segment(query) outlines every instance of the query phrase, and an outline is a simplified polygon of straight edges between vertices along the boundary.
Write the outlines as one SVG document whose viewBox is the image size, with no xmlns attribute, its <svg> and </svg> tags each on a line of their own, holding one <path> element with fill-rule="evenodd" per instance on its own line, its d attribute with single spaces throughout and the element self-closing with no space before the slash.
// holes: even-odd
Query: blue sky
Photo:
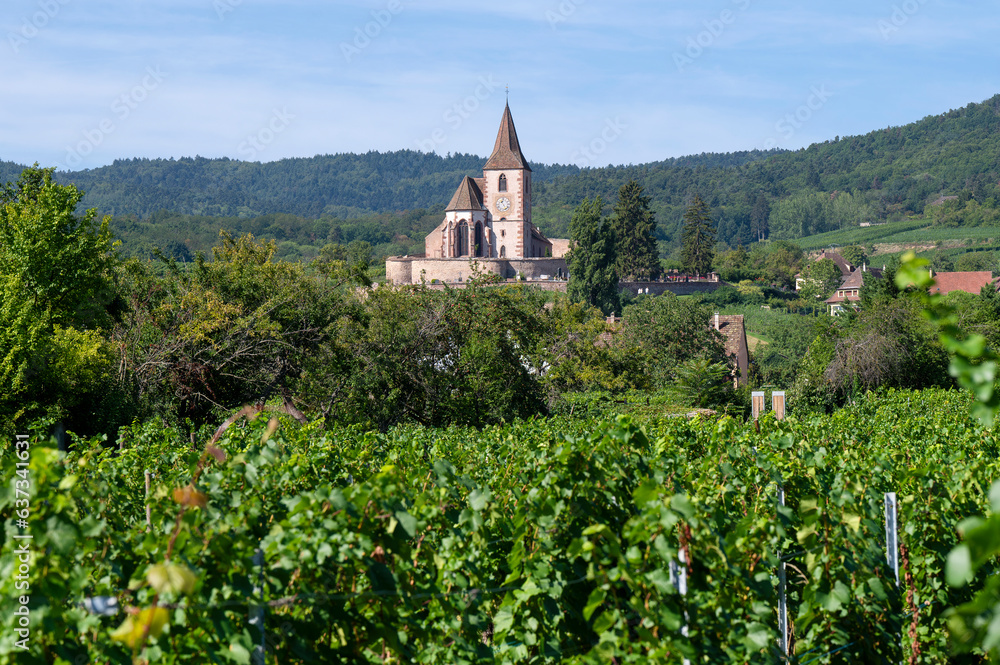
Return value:
<svg viewBox="0 0 1000 665">
<path fill-rule="evenodd" d="M 321 154 L 411 149 L 489 154 L 503 108 L 506 86 L 524 152 L 530 161 L 597 166 L 646 162 L 688 154 L 772 147 L 791 148 L 913 121 L 1000 94 L 1000 14 L 993 3 L 937 0 L 790 1 L 502 0 L 490 2 L 379 0 L 320 2 L 309 0 L 147 0 L 126 3 L 97 0 L 7 0 L 0 24 L 0 159 L 77 169 L 101 166 L 119 158 L 205 156 L 264 161 Z"/>
</svg>

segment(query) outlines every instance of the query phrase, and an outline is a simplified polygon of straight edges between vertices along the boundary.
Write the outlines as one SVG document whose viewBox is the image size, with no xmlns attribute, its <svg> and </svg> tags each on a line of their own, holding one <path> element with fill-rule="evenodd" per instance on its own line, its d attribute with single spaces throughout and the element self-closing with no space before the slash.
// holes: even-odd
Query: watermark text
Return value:
<svg viewBox="0 0 1000 665">
<path fill-rule="evenodd" d="M 15 633 L 19 639 L 15 640 L 15 647 L 27 652 L 30 633 L 30 577 L 32 558 L 30 543 L 32 539 L 29 529 L 31 480 L 29 467 L 30 451 L 29 437 L 25 435 L 17 435 L 15 444 L 16 466 L 15 474 L 11 481 L 14 489 L 16 523 L 19 532 L 13 536 L 15 540 L 14 555 L 16 559 L 16 565 L 14 569 L 14 588 L 20 594 L 16 599 L 14 613 L 16 620 Z"/>
<path fill-rule="evenodd" d="M 22 47 L 37 36 L 59 13 L 63 7 L 72 0 L 39 0 L 38 9 L 29 17 L 23 17 L 22 24 L 19 29 L 8 33 L 8 41 L 15 54 L 19 54 Z"/>
<path fill-rule="evenodd" d="M 68 146 L 64 165 L 61 165 L 62 170 L 69 170 L 81 166 L 86 158 L 94 152 L 139 106 L 149 98 L 150 94 L 160 86 L 167 76 L 158 65 L 157 67 L 147 67 L 145 74 L 138 84 L 114 99 L 110 105 L 111 116 L 105 117 L 94 127 L 83 132 L 83 138 L 74 145 Z"/>
<path fill-rule="evenodd" d="M 354 30 L 354 38 L 350 41 L 340 42 L 340 48 L 345 60 L 349 63 L 371 45 L 374 39 L 380 36 L 385 29 L 392 23 L 395 17 L 403 11 L 404 7 L 400 0 L 390 0 L 385 8 L 380 10 L 373 10 L 371 13 L 373 20 L 368 22 L 363 26 L 357 26 Z"/>
</svg>

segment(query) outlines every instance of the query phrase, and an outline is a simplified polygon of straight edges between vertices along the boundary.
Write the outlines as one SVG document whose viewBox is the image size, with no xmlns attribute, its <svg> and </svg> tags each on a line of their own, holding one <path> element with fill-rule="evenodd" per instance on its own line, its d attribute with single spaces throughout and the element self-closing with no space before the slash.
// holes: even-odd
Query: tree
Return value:
<svg viewBox="0 0 1000 665">
<path fill-rule="evenodd" d="M 955 262 L 955 269 L 958 271 L 987 271 L 996 272 L 998 266 L 996 255 L 990 251 L 971 251 L 960 256 Z"/>
<path fill-rule="evenodd" d="M 684 215 L 683 219 L 684 225 L 682 233 L 682 260 L 685 271 L 698 275 L 706 274 L 710 272 L 714 256 L 715 230 L 712 224 L 709 206 L 700 196 L 696 195 Z"/>
<path fill-rule="evenodd" d="M 619 189 L 618 198 L 610 223 L 615 233 L 617 257 L 617 272 L 622 279 L 654 279 L 660 274 L 660 268 L 655 235 L 656 227 L 655 214 L 649 209 L 651 198 L 643 194 L 643 187 L 633 179 Z"/>
<path fill-rule="evenodd" d="M 770 205 L 765 195 L 761 193 L 757 197 L 751 213 L 751 224 L 750 231 L 756 241 L 762 241 L 767 237 L 769 229 Z"/>
<path fill-rule="evenodd" d="M 53 168 L 41 169 L 36 165 L 24 170 L 16 184 L 8 183 L 0 193 L 0 308 L 4 320 L 0 330 L 0 411 L 4 426 L 46 413 L 59 419 L 94 410 L 94 405 L 109 397 L 113 365 L 103 331 L 112 324 L 116 306 L 113 275 L 118 262 L 106 217 L 98 223 L 94 209 L 79 217 L 74 212 L 83 195 L 75 186 L 58 185 L 52 181 Z M 91 424 L 86 414 L 70 424 L 86 427 Z"/>
<path fill-rule="evenodd" d="M 741 245 L 735 249 L 721 254 L 716 258 L 716 263 L 715 267 L 721 278 L 728 282 L 735 283 L 740 281 L 749 277 L 748 262 L 748 255 L 745 249 Z"/>
<path fill-rule="evenodd" d="M 898 293 L 894 298 L 884 294 L 863 306 L 860 312 L 834 318 L 824 317 L 817 322 L 817 334 L 799 366 L 799 371 L 791 390 L 791 399 L 802 411 L 828 411 L 857 393 L 884 387 L 920 389 L 932 386 L 953 387 L 955 382 L 948 374 L 948 354 L 938 338 L 933 324 L 920 316 L 920 303 L 910 294 Z M 875 282 L 893 281 L 890 276 Z"/>
<path fill-rule="evenodd" d="M 821 189 L 821 182 L 819 173 L 814 163 L 810 163 L 808 167 L 806 178 L 806 185 L 817 189 Z"/>
<path fill-rule="evenodd" d="M 561 395 L 572 392 L 585 392 L 598 390 L 620 393 L 632 389 L 649 389 L 651 383 L 639 356 L 628 345 L 618 343 L 623 338 L 621 326 L 609 326 L 603 314 L 594 307 L 570 301 L 568 297 L 558 297 L 545 310 L 545 336 L 538 341 L 542 382 L 546 387 L 550 403 L 555 403 Z"/>
<path fill-rule="evenodd" d="M 182 266 L 168 259 L 164 277 L 157 276 L 151 265 L 132 261 L 126 266 L 125 290 L 130 304 L 126 318 L 114 333 L 121 352 L 121 362 L 145 406 L 162 416 L 204 422 L 218 409 L 225 412 L 246 404 L 267 402 L 268 398 L 323 394 L 332 378 L 347 371 L 347 352 L 336 343 L 336 334 L 354 314 L 355 301 L 345 293 L 358 275 L 335 263 L 315 262 L 315 274 L 309 274 L 302 264 L 274 260 L 275 242 L 259 242 L 250 235 L 235 238 L 224 232 L 210 262 L 199 254 L 193 266 Z"/>
<path fill-rule="evenodd" d="M 881 386 L 920 389 L 932 386 L 952 387 L 955 383 L 948 375 L 948 355 L 938 339 L 932 324 L 921 317 L 919 304 L 910 296 L 893 300 L 882 300 L 877 307 L 865 309 L 848 321 L 846 334 L 835 342 L 832 358 L 826 369 L 825 375 L 839 395 L 846 396 L 856 390 L 871 390 Z"/>
<path fill-rule="evenodd" d="M 399 422 L 414 421 L 428 426 L 467 425 L 480 427 L 519 417 L 528 417 L 545 411 L 544 391 L 539 377 L 541 364 L 535 361 L 536 342 L 543 337 L 544 303 L 528 290 L 513 286 L 483 286 L 475 279 L 464 289 L 433 290 L 421 285 L 406 289 L 379 288 L 366 294 L 361 303 L 361 315 L 340 328 L 339 343 L 349 351 L 350 370 L 336 373 L 327 396 L 324 414 L 345 422 L 370 424 L 384 430 Z"/>
<path fill-rule="evenodd" d="M 570 225 L 571 237 L 570 250 L 566 258 L 570 275 L 567 292 L 574 302 L 584 302 L 600 309 L 606 314 L 617 311 L 619 306 L 618 274 L 616 269 L 615 234 L 611 224 L 602 217 L 604 202 L 599 195 L 593 202 L 586 198 L 574 212 Z"/>
<path fill-rule="evenodd" d="M 822 259 L 808 265 L 801 275 L 807 280 L 801 291 L 802 297 L 806 299 L 813 298 L 825 299 L 829 297 L 843 281 L 843 276 L 840 269 L 832 259 Z"/>
<path fill-rule="evenodd" d="M 838 252 L 842 258 L 854 268 L 860 267 L 867 262 L 867 256 L 864 248 L 857 245 L 851 245 L 839 249 Z"/>
<path fill-rule="evenodd" d="M 711 309 L 694 300 L 679 298 L 670 292 L 656 297 L 641 299 L 624 309 L 622 327 L 623 342 L 633 354 L 642 359 L 650 376 L 661 384 L 674 380 L 676 365 L 703 355 L 713 362 L 724 362 L 725 358 L 721 335 L 710 326 Z"/>
<path fill-rule="evenodd" d="M 724 402 L 728 393 L 732 390 L 731 369 L 722 363 L 703 355 L 692 358 L 678 365 L 675 370 L 675 380 L 670 392 L 685 406 L 700 408 L 715 408 Z"/>
<path fill-rule="evenodd" d="M 803 252 L 796 244 L 786 241 L 777 241 L 771 245 L 764 262 L 764 276 L 773 284 L 781 288 L 790 288 L 795 286 L 795 276 L 799 271 L 803 258 Z"/>
<path fill-rule="evenodd" d="M 861 309 L 866 310 L 881 307 L 885 302 L 893 300 L 899 297 L 901 293 L 895 282 L 896 262 L 891 262 L 882 273 L 882 277 L 877 277 L 871 272 L 864 273 L 862 284 L 859 295 Z"/>
</svg>

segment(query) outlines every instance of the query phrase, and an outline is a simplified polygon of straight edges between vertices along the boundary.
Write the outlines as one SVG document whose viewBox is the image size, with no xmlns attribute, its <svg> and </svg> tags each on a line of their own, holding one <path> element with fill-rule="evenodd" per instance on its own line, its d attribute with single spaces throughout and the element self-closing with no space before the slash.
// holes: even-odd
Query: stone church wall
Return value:
<svg viewBox="0 0 1000 665">
<path fill-rule="evenodd" d="M 386 278 L 388 283 L 393 284 L 408 284 L 412 283 L 412 260 L 407 258 L 389 258 L 386 262 Z"/>
<path fill-rule="evenodd" d="M 395 257 L 386 260 L 386 273 L 387 281 L 393 284 L 404 284 L 419 283 L 422 277 L 428 284 L 434 280 L 445 282 L 465 282 L 473 275 L 472 260 L 476 263 L 480 272 L 490 274 L 495 274 L 505 279 L 515 278 L 519 275 L 528 280 L 538 280 L 544 276 L 553 277 L 567 274 L 566 261 L 561 258 L 487 259 L 438 259 L 423 257 Z"/>
</svg>

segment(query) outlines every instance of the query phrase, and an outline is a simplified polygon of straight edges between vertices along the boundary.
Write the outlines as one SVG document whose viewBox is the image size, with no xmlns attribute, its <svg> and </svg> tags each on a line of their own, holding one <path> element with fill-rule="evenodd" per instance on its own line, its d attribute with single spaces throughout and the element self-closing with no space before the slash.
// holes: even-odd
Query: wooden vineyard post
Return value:
<svg viewBox="0 0 1000 665">
<path fill-rule="evenodd" d="M 775 417 L 779 420 L 784 420 L 785 416 L 785 391 L 776 391 L 772 393 L 772 409 L 775 413 Z"/>
</svg>

